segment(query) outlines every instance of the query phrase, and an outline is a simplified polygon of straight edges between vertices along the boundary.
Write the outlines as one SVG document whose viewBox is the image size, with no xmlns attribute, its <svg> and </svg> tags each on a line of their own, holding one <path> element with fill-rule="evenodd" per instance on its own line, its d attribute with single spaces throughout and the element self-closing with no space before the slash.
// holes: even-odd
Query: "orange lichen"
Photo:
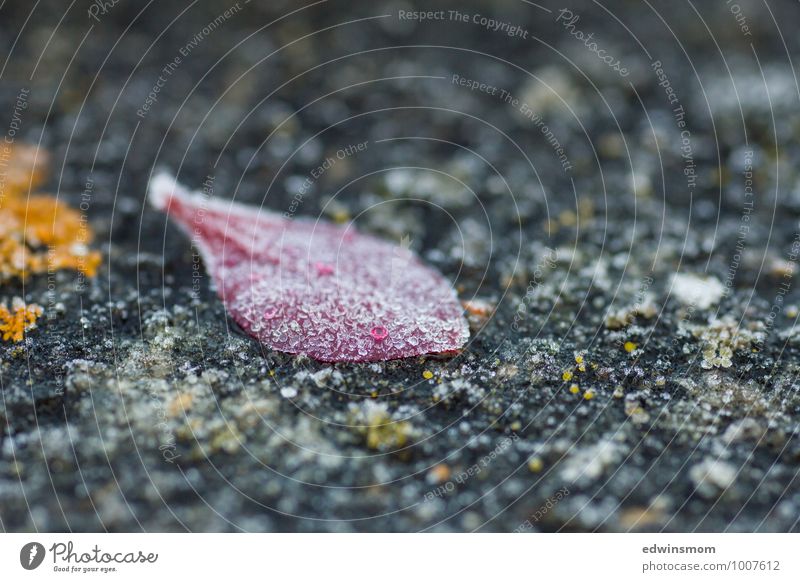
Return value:
<svg viewBox="0 0 800 582">
<path fill-rule="evenodd" d="M 434 484 L 438 484 L 447 482 L 450 478 L 451 474 L 450 468 L 445 464 L 440 463 L 433 467 L 429 472 L 427 476 L 428 481 Z"/>
<path fill-rule="evenodd" d="M 39 305 L 33 304 L 26 305 L 20 298 L 13 298 L 11 310 L 4 303 L 0 305 L 0 331 L 3 341 L 11 340 L 14 342 L 21 342 L 26 332 L 36 326 L 36 321 L 43 311 Z"/>
<path fill-rule="evenodd" d="M 33 190 L 43 183 L 46 176 L 46 171 L 49 161 L 49 156 L 46 151 L 33 146 L 21 145 L 14 145 L 3 143 L 0 152 L 0 205 L 4 198 L 11 198 Z"/>
<path fill-rule="evenodd" d="M 14 146 L 10 151 L 6 149 L 0 152 L 0 281 L 63 269 L 75 269 L 88 276 L 94 276 L 101 260 L 100 253 L 87 249 L 93 235 L 82 214 L 55 198 L 45 195 L 32 195 L 30 191 L 42 182 L 48 155 L 30 146 Z"/>
<path fill-rule="evenodd" d="M 472 299 L 461 303 L 468 315 L 484 318 L 487 318 L 493 314 L 495 309 L 495 305 L 489 301 L 481 299 Z"/>
</svg>

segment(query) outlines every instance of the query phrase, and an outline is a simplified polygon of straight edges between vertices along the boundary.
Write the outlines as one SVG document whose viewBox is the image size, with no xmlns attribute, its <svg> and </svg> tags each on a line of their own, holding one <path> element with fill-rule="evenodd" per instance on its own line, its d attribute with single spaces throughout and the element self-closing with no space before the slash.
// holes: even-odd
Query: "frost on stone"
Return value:
<svg viewBox="0 0 800 582">
<path fill-rule="evenodd" d="M 150 182 L 149 195 L 152 204 L 172 217 L 190 237 L 199 250 L 231 317 L 248 333 L 272 349 L 295 354 L 303 353 L 323 362 L 369 362 L 460 350 L 469 337 L 468 327 L 454 290 L 439 273 L 424 265 L 411 250 L 356 232 L 353 226 L 338 226 L 323 222 L 292 220 L 260 208 L 209 198 L 200 193 L 190 193 L 170 176 L 158 175 Z"/>
<path fill-rule="evenodd" d="M 693 336 L 702 342 L 702 352 L 703 358 L 701 365 L 703 369 L 722 368 L 730 368 L 733 364 L 733 357 L 736 352 L 746 352 L 754 345 L 758 345 L 765 341 L 766 335 L 760 328 L 764 326 L 759 322 L 754 322 L 751 329 L 744 328 L 735 320 L 728 316 L 713 320 L 705 325 L 687 325 Z"/>
<path fill-rule="evenodd" d="M 694 307 L 698 309 L 705 310 L 715 306 L 725 294 L 725 288 L 721 282 L 716 278 L 712 276 L 704 276 L 688 273 L 677 273 L 672 277 L 671 295 L 681 303 L 685 305 Z"/>
</svg>

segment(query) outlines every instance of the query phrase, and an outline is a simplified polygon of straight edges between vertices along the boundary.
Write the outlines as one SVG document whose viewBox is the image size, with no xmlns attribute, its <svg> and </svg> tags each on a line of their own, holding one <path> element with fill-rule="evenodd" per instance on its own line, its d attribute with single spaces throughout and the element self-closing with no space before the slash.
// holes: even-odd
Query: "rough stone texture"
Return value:
<svg viewBox="0 0 800 582">
<path fill-rule="evenodd" d="M 247 3 L 209 27 L 232 4 L 200 2 L 169 26 L 183 5 L 120 2 L 92 20 L 83 7 L 43 1 L 29 20 L 30 3 L 7 2 L 0 9 L 2 116 L 1 130 L 7 133 L 21 88 L 31 88 L 15 139 L 40 144 L 53 154 L 48 190 L 87 214 L 105 261 L 98 277 L 82 283 L 75 273 L 61 272 L 3 285 L 3 297 L 20 296 L 45 307 L 39 326 L 22 344 L 0 344 L 0 527 L 4 530 L 513 531 L 529 520 L 534 531 L 797 531 L 800 527 L 800 409 L 797 263 L 800 196 L 796 79 L 798 6 L 790 1 L 740 2 L 751 33 L 747 36 L 724 3 L 604 2 L 619 22 L 590 1 L 569 4 L 579 18 L 570 30 L 556 16 L 525 2 L 461 2 L 459 11 L 520 25 L 526 37 L 490 30 L 478 22 L 400 20 L 397 3 L 331 1 L 262 27 L 299 6 L 290 2 Z M 191 242 L 144 201 L 148 180 L 161 167 L 227 198 L 295 215 L 356 223 L 361 232 L 409 245 L 450 280 L 469 305 L 470 344 L 458 357 L 331 365 L 268 350 L 242 333 L 227 315 Z M 630 73 L 623 78 L 572 32 L 589 34 Z M 714 280 L 714 298 L 671 292 L 677 282 Z"/>
</svg>

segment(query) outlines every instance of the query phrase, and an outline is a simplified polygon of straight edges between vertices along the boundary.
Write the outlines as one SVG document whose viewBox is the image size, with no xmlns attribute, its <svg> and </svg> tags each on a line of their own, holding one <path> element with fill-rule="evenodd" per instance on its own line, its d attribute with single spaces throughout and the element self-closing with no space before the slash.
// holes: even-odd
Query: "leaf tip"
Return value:
<svg viewBox="0 0 800 582">
<path fill-rule="evenodd" d="M 175 178 L 166 172 L 160 172 L 151 178 L 148 189 L 148 199 L 151 205 L 158 210 L 163 211 L 167 210 L 172 200 L 182 188 Z"/>
</svg>

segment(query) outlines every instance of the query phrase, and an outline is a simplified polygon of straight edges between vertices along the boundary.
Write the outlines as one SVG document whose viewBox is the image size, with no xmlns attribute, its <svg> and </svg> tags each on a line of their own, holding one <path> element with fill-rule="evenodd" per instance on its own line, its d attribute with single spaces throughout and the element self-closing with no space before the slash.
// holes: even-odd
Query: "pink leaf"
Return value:
<svg viewBox="0 0 800 582">
<path fill-rule="evenodd" d="M 230 316 L 248 333 L 268 347 L 293 354 L 303 353 L 325 362 L 360 362 L 385 360 L 460 350 L 469 337 L 468 326 L 454 291 L 440 274 L 422 263 L 406 244 L 399 246 L 355 231 L 354 226 L 341 227 L 326 222 L 295 220 L 252 206 L 208 198 L 205 194 L 189 192 L 171 177 L 161 174 L 151 180 L 149 197 L 154 206 L 167 212 L 195 242 Z"/>
</svg>

